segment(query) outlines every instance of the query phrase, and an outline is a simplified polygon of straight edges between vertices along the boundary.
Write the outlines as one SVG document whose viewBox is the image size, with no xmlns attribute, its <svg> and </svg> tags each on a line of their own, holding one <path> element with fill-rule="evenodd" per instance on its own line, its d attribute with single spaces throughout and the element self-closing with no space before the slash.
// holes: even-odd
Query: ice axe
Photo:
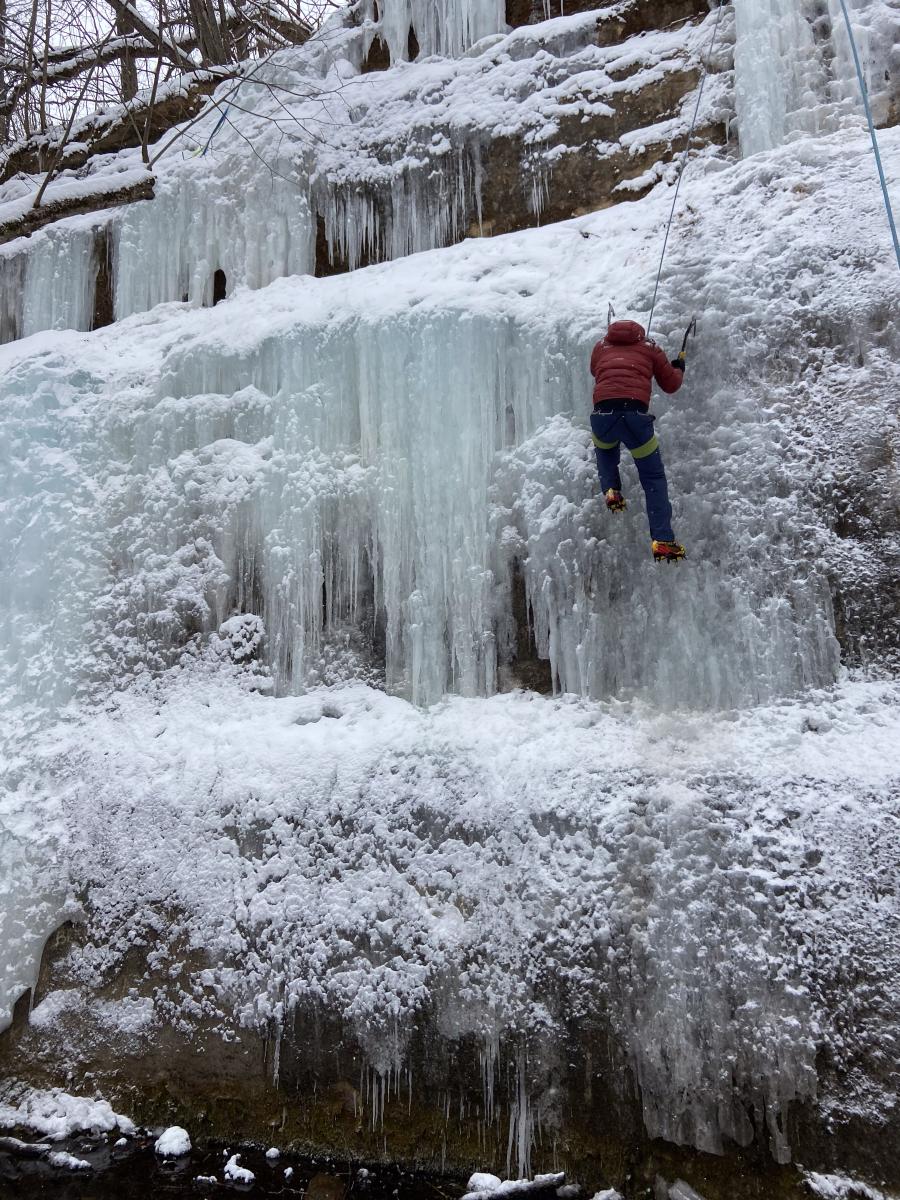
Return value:
<svg viewBox="0 0 900 1200">
<path fill-rule="evenodd" d="M 685 332 L 680 353 L 680 357 L 684 357 L 686 354 L 687 345 L 690 338 L 696 335 L 697 324 L 697 320 L 696 316 L 693 316 Z"/>
</svg>

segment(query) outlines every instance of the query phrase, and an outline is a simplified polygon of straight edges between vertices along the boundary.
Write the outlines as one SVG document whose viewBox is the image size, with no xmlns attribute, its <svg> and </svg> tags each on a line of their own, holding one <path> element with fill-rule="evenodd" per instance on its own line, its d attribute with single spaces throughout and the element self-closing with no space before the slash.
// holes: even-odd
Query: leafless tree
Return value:
<svg viewBox="0 0 900 1200">
<path fill-rule="evenodd" d="M 205 93 L 246 59 L 263 59 L 278 48 L 304 42 L 331 12 L 344 6 L 349 0 L 157 0 L 152 4 L 147 0 L 0 0 L 0 179 L 10 172 L 2 168 L 3 160 L 14 165 L 22 143 L 47 141 L 50 155 L 59 157 L 61 134 L 89 112 L 123 105 L 123 120 L 132 127 L 132 144 L 146 147 L 153 122 L 151 111 L 164 84 L 180 75 L 186 93 L 195 84 Z"/>
</svg>

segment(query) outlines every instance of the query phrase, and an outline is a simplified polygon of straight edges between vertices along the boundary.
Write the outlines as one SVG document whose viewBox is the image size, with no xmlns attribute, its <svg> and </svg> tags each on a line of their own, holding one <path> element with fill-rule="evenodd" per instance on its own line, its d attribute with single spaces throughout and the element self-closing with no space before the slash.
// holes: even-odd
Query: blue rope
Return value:
<svg viewBox="0 0 900 1200">
<path fill-rule="evenodd" d="M 201 156 L 205 156 L 213 140 L 227 117 L 230 105 L 226 104 L 217 123 L 211 133 L 202 151 Z"/>
<path fill-rule="evenodd" d="M 880 182 L 899 269 L 900 267 L 900 246 L 881 158 L 873 119 L 855 38 L 845 0 L 840 1 L 852 51 L 876 161 Z"/>
<path fill-rule="evenodd" d="M 706 63 L 701 63 L 703 69 L 696 103 L 690 128 L 678 172 L 676 187 L 665 235 L 646 332 L 646 336 L 649 338 L 667 245 L 676 207 L 681 182 L 687 162 L 687 156 L 697 120 L 704 87 L 716 40 L 719 24 L 724 3 L 720 1 Z"/>
</svg>

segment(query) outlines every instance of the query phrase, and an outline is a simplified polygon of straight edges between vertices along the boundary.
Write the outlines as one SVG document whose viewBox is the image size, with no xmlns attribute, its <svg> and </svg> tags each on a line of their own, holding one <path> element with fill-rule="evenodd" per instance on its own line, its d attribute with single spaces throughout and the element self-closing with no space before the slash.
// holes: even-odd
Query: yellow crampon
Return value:
<svg viewBox="0 0 900 1200">
<path fill-rule="evenodd" d="M 652 543 L 652 552 L 655 561 L 678 562 L 686 557 L 685 547 L 676 542 L 654 540 Z"/>
</svg>

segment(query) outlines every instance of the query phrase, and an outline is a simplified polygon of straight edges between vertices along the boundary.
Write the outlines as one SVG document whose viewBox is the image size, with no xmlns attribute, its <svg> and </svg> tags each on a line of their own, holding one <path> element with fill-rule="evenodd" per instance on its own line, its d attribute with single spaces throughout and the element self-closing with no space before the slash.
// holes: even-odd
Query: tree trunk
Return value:
<svg viewBox="0 0 900 1200">
<path fill-rule="evenodd" d="M 126 102 L 136 95 L 138 88 L 138 81 L 135 57 L 131 51 L 127 49 L 122 53 L 120 68 L 120 86 L 122 102 Z M 133 25 L 124 12 L 117 13 L 116 24 L 117 34 L 128 35 L 135 32 Z"/>
<path fill-rule="evenodd" d="M 38 0 L 32 0 L 32 5 L 28 29 L 26 34 L 24 60 L 24 67 L 26 71 L 30 70 L 34 56 L 34 43 L 38 9 Z M 26 92 L 23 110 L 23 126 L 26 139 L 31 134 L 30 111 L 30 97 Z"/>
<path fill-rule="evenodd" d="M 45 7 L 45 22 L 42 73 L 42 78 L 40 90 L 39 109 L 40 129 L 42 133 L 47 131 L 47 112 L 46 107 L 48 76 L 48 64 L 50 49 L 50 35 L 52 16 L 52 0 L 46 0 Z"/>
<path fill-rule="evenodd" d="M 5 102 L 7 93 L 7 81 L 4 66 L 7 48 L 7 7 L 6 0 L 0 0 L 0 101 Z M 0 114 L 0 146 L 5 145 L 9 139 L 9 118 L 3 110 Z"/>
<path fill-rule="evenodd" d="M 197 38 L 204 65 L 222 65 L 229 61 L 222 35 L 217 22 L 212 0 L 189 0 L 189 8 L 191 19 Z"/>
</svg>

